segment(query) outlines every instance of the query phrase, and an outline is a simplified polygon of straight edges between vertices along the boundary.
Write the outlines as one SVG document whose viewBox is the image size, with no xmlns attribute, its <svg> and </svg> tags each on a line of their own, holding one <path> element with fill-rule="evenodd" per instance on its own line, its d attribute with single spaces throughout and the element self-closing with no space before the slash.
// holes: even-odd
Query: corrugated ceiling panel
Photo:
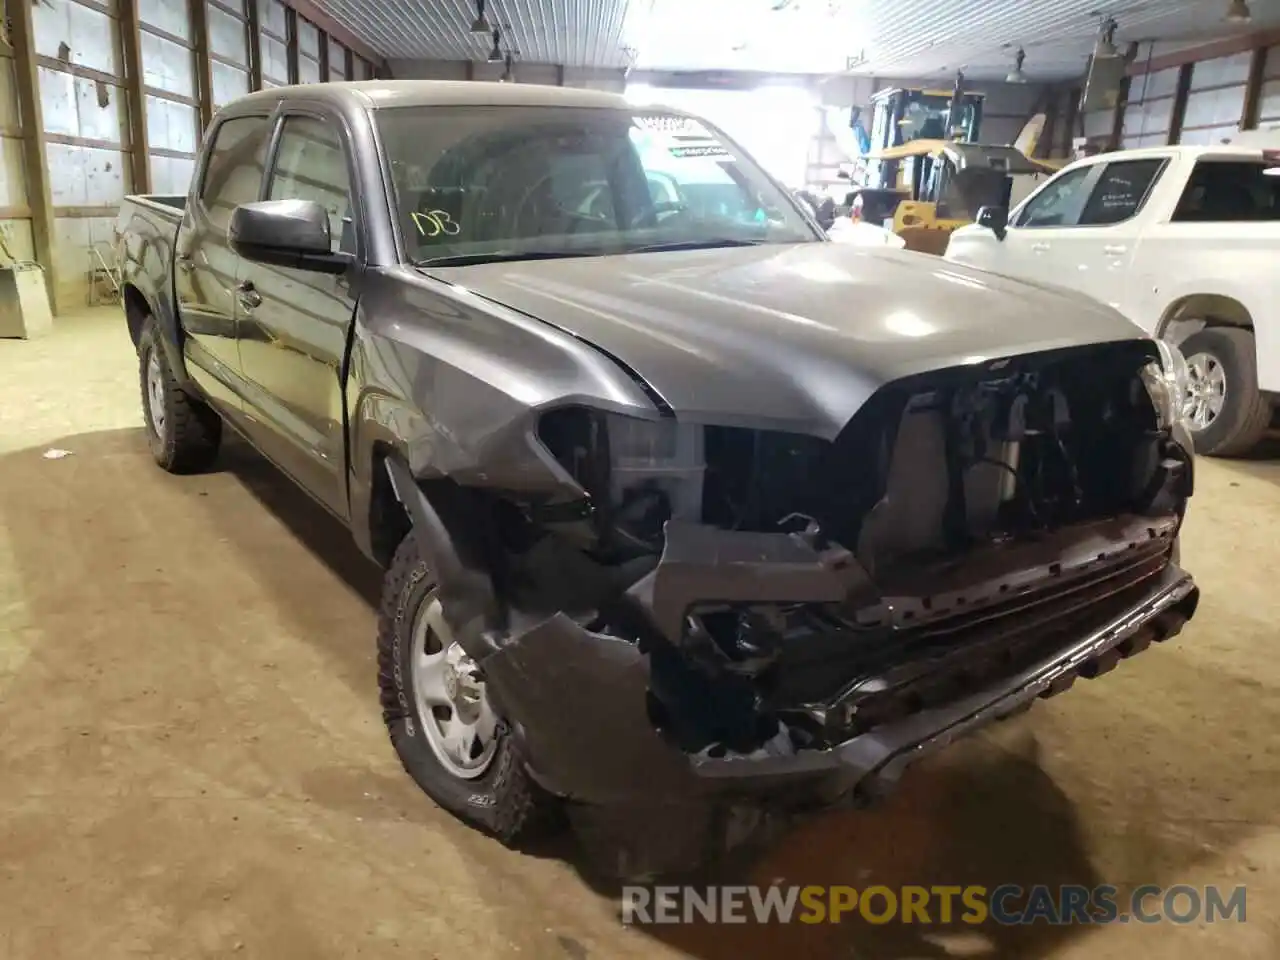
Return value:
<svg viewBox="0 0 1280 960">
<path fill-rule="evenodd" d="M 487 20 L 501 31 L 503 46 L 512 48 L 520 60 L 578 66 L 623 65 L 627 56 L 621 47 L 627 0 L 487 0 Z M 470 34 L 469 29 L 476 15 L 473 0 L 320 0 L 316 5 L 386 57 L 395 59 L 484 60 L 492 44 L 492 36 Z"/>
<path fill-rule="evenodd" d="M 823 73 L 844 71 L 850 57 L 866 57 L 856 71 L 887 77 L 946 75 L 963 68 L 972 79 L 1003 79 L 1018 45 L 1026 48 L 1026 72 L 1036 80 L 1080 76 L 1104 16 L 1116 18 L 1120 45 L 1133 41 L 1158 41 L 1157 53 L 1182 43 L 1199 42 L 1246 30 L 1280 26 L 1280 3 L 1254 0 L 1252 26 L 1224 24 L 1225 0 L 1001 0 L 1000 4 L 955 0 L 488 0 L 488 16 L 521 60 L 577 66 L 618 67 L 632 62 L 641 69 L 747 69 Z M 468 32 L 475 15 L 474 0 L 316 0 L 318 6 L 387 58 L 483 61 L 493 38 Z"/>
</svg>

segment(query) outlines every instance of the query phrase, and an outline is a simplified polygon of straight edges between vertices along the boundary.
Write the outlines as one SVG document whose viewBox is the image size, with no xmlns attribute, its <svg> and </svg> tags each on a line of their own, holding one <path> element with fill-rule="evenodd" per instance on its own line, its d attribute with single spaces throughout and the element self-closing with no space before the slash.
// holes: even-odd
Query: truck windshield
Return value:
<svg viewBox="0 0 1280 960">
<path fill-rule="evenodd" d="M 701 121 L 662 112 L 580 108 L 510 106 L 388 107 L 375 115 L 393 181 L 394 199 L 409 260 L 422 265 L 558 256 L 586 256 L 691 247 L 811 242 L 822 239 L 787 194 L 772 183 L 751 160 Z"/>
</svg>

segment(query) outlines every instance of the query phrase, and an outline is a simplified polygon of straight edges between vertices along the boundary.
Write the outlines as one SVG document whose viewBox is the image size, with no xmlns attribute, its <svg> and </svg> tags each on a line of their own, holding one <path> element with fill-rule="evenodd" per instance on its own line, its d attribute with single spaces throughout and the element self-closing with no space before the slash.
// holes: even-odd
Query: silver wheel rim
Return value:
<svg viewBox="0 0 1280 960">
<path fill-rule="evenodd" d="M 1219 359 L 1208 353 L 1196 353 L 1187 359 L 1189 382 L 1186 403 L 1187 417 L 1193 429 L 1199 431 L 1204 430 L 1218 418 L 1225 404 L 1227 386 L 1225 372 Z"/>
<path fill-rule="evenodd" d="M 411 648 L 411 663 L 417 720 L 429 745 L 443 767 L 456 778 L 470 780 L 481 776 L 492 762 L 497 746 L 497 722 L 475 664 L 458 645 L 443 617 L 441 605 L 433 590 L 424 601 L 414 621 Z"/>
<path fill-rule="evenodd" d="M 160 362 L 154 350 L 149 355 L 147 366 L 147 377 L 148 411 L 151 425 L 156 435 L 163 438 L 166 418 L 165 409 L 166 392 Z"/>
</svg>

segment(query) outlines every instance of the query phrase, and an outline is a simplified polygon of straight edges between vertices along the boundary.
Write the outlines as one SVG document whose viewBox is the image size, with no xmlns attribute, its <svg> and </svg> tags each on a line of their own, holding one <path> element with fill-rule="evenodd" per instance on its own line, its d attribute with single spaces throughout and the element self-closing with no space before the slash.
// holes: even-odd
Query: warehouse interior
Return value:
<svg viewBox="0 0 1280 960">
<path fill-rule="evenodd" d="M 596 875 L 569 839 L 512 851 L 454 819 L 413 785 L 388 742 L 378 700 L 375 644 L 381 572 L 352 547 L 350 533 L 240 438 L 227 439 L 214 470 L 170 477 L 151 463 L 139 400 L 137 347 L 123 318 L 118 260 L 121 204 L 132 194 L 186 199 L 203 143 L 221 108 L 266 88 L 378 79 L 533 84 L 618 94 L 634 105 L 664 104 L 706 117 L 743 147 L 786 189 L 840 198 L 847 190 L 853 126 L 887 87 L 953 87 L 984 94 L 983 142 L 1010 145 L 1036 114 L 1045 122 L 1033 156 L 1060 164 L 1088 152 L 1223 144 L 1242 133 L 1280 128 L 1280 5 L 1270 0 L 1019 0 L 986 6 L 946 0 L 284 0 L 0 0 L 0 267 L 37 269 L 51 320 L 41 334 L 0 340 L 0 960 L 137 957 L 418 958 L 846 957 L 863 959 L 1280 957 L 1280 746 L 1280 666 L 1272 654 L 1280 608 L 1270 580 L 1280 508 L 1280 430 L 1243 458 L 1198 457 L 1179 560 L 1201 588 L 1196 620 L 1134 662 L 914 765 L 886 802 L 809 819 L 710 882 L 761 885 L 919 885 L 1246 886 L 1248 922 L 981 925 L 880 923 L 627 925 L 619 921 L 619 885 Z M 1086 75 L 1103 41 L 1126 63 L 1112 103 L 1086 97 Z"/>
</svg>

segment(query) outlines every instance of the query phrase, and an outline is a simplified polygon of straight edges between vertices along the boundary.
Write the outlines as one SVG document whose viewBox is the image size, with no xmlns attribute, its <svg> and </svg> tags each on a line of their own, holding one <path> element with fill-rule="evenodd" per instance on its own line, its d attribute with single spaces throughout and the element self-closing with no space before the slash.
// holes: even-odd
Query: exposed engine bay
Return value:
<svg viewBox="0 0 1280 960">
<path fill-rule="evenodd" d="M 878 391 L 833 442 L 805 436 L 660 420 L 635 420 L 572 407 L 544 413 L 537 435 L 585 495 L 567 502 L 524 504 L 504 517 L 505 581 L 514 606 L 569 613 L 592 632 L 634 642 L 649 658 L 648 718 L 664 737 L 691 757 L 726 758 L 780 755 L 832 746 L 886 722 L 956 698 L 1031 661 L 1127 598 L 1167 564 L 1192 480 L 1190 456 L 1170 438 L 1168 397 L 1149 343 L 1132 341 L 953 368 L 896 382 Z"/>
</svg>

